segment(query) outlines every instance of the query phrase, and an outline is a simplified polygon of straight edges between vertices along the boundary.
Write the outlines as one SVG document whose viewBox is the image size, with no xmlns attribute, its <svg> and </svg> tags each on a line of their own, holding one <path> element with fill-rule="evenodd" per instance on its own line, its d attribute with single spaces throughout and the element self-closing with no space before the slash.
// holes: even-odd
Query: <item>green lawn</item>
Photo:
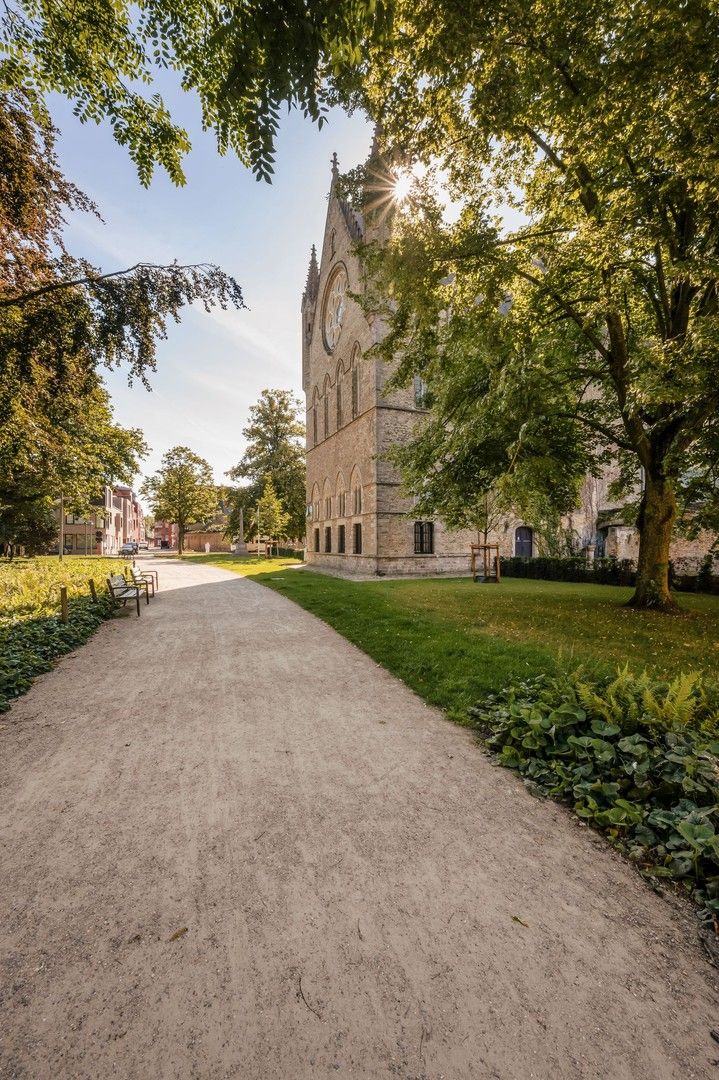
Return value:
<svg viewBox="0 0 719 1080">
<path fill-rule="evenodd" d="M 195 557 L 243 574 L 252 573 L 259 582 L 281 593 L 321 618 L 428 700 L 461 722 L 468 708 L 487 693 L 501 689 L 511 681 L 562 666 L 585 664 L 609 671 L 627 662 L 637 670 L 647 667 L 664 677 L 689 668 L 702 670 L 719 683 L 719 597 L 682 594 L 679 599 L 685 613 L 676 617 L 634 611 L 623 606 L 632 591 L 627 588 L 506 578 L 501 584 L 474 584 L 470 579 L 445 579 L 351 582 L 304 570 L 291 570 L 292 559 L 254 560 L 221 555 Z"/>
<path fill-rule="evenodd" d="M 239 556 L 229 553 L 187 553 L 182 556 L 160 556 L 164 559 L 179 559 L 215 566 L 235 572 L 243 576 L 252 576 L 277 572 L 285 569 L 290 566 L 299 566 L 303 565 L 301 560 L 285 557 L 259 558 L 255 556 Z"/>
</svg>

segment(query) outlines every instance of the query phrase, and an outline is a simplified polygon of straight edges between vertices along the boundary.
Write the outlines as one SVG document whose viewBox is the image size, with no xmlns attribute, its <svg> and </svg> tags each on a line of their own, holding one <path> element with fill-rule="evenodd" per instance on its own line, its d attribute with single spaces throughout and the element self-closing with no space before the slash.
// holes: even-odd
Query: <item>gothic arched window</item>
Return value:
<svg viewBox="0 0 719 1080">
<path fill-rule="evenodd" d="M 346 294 L 348 286 L 348 279 L 345 267 L 340 263 L 332 275 L 327 287 L 323 304 L 323 315 L 322 324 L 325 346 L 328 352 L 332 352 L 338 343 L 347 303 Z"/>
</svg>

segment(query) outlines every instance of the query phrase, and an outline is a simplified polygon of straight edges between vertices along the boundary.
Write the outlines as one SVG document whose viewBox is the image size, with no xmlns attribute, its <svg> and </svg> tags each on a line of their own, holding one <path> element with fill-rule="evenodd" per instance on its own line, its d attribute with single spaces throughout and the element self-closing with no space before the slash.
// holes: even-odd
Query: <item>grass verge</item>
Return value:
<svg viewBox="0 0 719 1080">
<path fill-rule="evenodd" d="M 355 582 L 291 568 L 292 559 L 255 560 L 217 554 L 190 557 L 242 574 L 253 574 L 257 581 L 288 597 L 330 625 L 454 720 L 466 723 L 469 709 L 489 693 L 496 693 L 515 682 L 582 663 L 598 673 L 609 674 L 627 662 L 637 671 L 646 668 L 663 679 L 690 669 L 703 671 L 708 679 L 719 682 L 719 597 L 696 595 L 682 595 L 683 614 L 675 617 L 634 611 L 623 606 L 632 590 L 619 587 L 506 578 L 500 585 L 479 585 L 468 579 L 435 579 Z"/>
</svg>

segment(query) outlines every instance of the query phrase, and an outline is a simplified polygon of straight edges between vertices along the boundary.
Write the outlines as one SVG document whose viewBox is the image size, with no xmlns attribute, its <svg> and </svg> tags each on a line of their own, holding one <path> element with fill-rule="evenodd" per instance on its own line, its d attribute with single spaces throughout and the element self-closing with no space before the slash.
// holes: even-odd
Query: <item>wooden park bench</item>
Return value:
<svg viewBox="0 0 719 1080">
<path fill-rule="evenodd" d="M 155 583 L 153 577 L 149 574 L 146 575 L 133 566 L 130 570 L 132 584 L 145 589 L 148 604 L 150 596 L 155 597 Z"/>
<path fill-rule="evenodd" d="M 111 596 L 116 599 L 122 600 L 123 606 L 128 599 L 135 599 L 137 608 L 137 616 L 140 617 L 140 603 L 141 587 L 133 583 L 128 583 L 122 574 L 118 575 L 113 575 L 107 578 L 108 588 Z M 149 591 L 146 590 L 146 595 L 147 603 L 149 606 Z"/>
<path fill-rule="evenodd" d="M 152 581 L 155 593 L 159 591 L 159 576 L 157 570 L 140 569 L 133 563 L 131 570 L 133 578 L 138 577 L 142 579 Z"/>
</svg>

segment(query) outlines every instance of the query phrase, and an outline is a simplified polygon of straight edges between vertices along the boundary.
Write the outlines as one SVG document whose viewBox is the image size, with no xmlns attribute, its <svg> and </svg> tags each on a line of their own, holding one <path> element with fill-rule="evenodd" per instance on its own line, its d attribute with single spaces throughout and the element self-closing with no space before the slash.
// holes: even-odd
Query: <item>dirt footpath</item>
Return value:
<svg viewBox="0 0 719 1080">
<path fill-rule="evenodd" d="M 492 767 L 470 739 L 326 626 L 283 598 L 249 581 L 209 567 L 159 562 L 162 592 L 142 616 L 115 620 L 47 676 L 0 721 L 0 936 L 1 940 L 0 1077 L 9 1078 L 304 1080 L 314 1078 L 661 1080 L 718 1077 L 716 970 L 706 964 L 696 944 L 695 921 L 656 896 L 591 833 L 554 805 L 534 800 L 510 772 Z"/>
</svg>

